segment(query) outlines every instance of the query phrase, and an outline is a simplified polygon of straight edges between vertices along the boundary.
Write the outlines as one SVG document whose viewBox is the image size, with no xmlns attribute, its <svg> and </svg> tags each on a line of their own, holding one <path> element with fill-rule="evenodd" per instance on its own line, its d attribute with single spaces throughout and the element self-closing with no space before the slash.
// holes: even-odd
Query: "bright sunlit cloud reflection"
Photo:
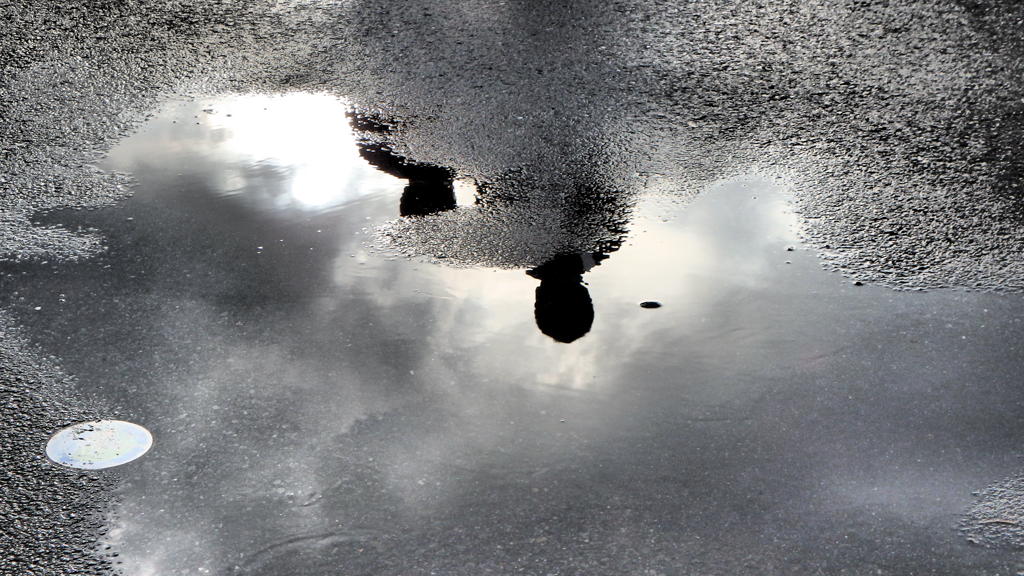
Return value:
<svg viewBox="0 0 1024 576">
<path fill-rule="evenodd" d="M 225 97 L 206 104 L 204 111 L 210 119 L 212 129 L 218 133 L 217 146 L 219 155 L 241 167 L 257 167 L 274 172 L 286 180 L 275 191 L 272 200 L 273 208 L 319 211 L 339 206 L 369 195 L 385 191 L 393 191 L 402 185 L 402 181 L 375 169 L 360 157 L 353 132 L 346 116 L 347 103 L 328 94 L 294 93 L 285 95 L 241 95 Z M 231 188 L 222 191 L 229 194 L 250 194 L 243 169 L 243 174 L 224 180 Z"/>
</svg>

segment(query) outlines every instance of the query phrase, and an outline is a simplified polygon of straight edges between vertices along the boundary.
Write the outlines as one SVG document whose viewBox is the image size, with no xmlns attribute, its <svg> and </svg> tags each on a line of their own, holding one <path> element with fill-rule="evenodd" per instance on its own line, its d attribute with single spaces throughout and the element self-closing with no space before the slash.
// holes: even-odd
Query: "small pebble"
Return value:
<svg viewBox="0 0 1024 576">
<path fill-rule="evenodd" d="M 645 301 L 640 303 L 641 308 L 650 309 L 659 308 L 663 305 L 659 302 L 655 301 Z"/>
</svg>

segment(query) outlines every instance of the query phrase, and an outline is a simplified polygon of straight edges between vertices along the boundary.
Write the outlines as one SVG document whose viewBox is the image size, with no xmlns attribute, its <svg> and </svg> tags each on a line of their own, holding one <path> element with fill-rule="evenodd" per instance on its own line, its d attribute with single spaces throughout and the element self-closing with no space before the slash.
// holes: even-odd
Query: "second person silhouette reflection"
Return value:
<svg viewBox="0 0 1024 576">
<path fill-rule="evenodd" d="M 420 216 L 456 208 L 456 197 L 454 189 L 454 172 L 447 168 L 430 164 L 411 162 L 396 154 L 385 145 L 363 141 L 359 146 L 360 156 L 381 171 L 408 181 L 400 200 L 400 215 L 405 216 Z"/>
</svg>

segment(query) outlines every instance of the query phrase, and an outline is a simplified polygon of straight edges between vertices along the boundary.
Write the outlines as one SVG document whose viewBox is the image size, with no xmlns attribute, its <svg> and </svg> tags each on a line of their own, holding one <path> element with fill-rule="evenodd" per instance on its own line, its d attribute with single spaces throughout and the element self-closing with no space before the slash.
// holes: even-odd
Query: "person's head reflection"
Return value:
<svg viewBox="0 0 1024 576">
<path fill-rule="evenodd" d="M 569 254 L 558 256 L 527 272 L 531 276 L 540 280 L 540 284 L 536 289 L 535 312 L 535 320 L 540 331 L 558 342 L 571 343 L 588 333 L 592 326 L 594 318 L 594 310 L 590 294 L 583 282 L 582 275 L 608 256 L 596 254 Z"/>
</svg>

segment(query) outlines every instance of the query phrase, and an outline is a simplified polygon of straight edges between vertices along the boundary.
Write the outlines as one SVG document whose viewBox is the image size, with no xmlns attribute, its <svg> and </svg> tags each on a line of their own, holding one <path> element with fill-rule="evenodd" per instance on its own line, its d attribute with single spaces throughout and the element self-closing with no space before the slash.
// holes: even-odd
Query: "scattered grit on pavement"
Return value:
<svg viewBox="0 0 1024 576">
<path fill-rule="evenodd" d="M 32 215 L 53 208 L 102 206 L 128 194 L 128 179 L 92 168 L 105 151 L 132 129 L 167 95 L 244 91 L 318 90 L 345 96 L 365 110 L 396 120 L 399 129 L 383 137 L 408 158 L 447 166 L 490 187 L 478 209 L 398 223 L 384 233 L 393 246 L 412 254 L 445 255 L 467 264 L 525 265 L 558 250 L 611 250 L 628 228 L 629 205 L 638 194 L 663 194 L 685 200 L 718 178 L 760 170 L 792 181 L 808 241 L 830 266 L 852 277 L 902 288 L 1024 289 L 1024 202 L 1020 189 L 1024 105 L 1022 27 L 1024 7 L 1014 1 L 827 1 L 581 2 L 562 7 L 529 1 L 420 2 L 387 0 L 317 2 L 104 0 L 93 2 L 0 0 L 0 258 L 59 261 L 87 257 L 102 248 L 103 232 L 33 226 Z M 4 419 L 19 423 L 3 433 L 5 471 L 2 534 L 6 570 L 45 574 L 90 571 L 87 526 L 67 513 L 102 483 L 46 465 L 38 459 L 43 432 L 90 415 L 60 373 L 32 354 L 0 315 Z M 551 239 L 523 240 L 546 217 Z M 591 217 L 583 228 L 564 227 L 581 208 Z M 48 535 L 62 534 L 67 548 L 57 554 Z"/>
</svg>

